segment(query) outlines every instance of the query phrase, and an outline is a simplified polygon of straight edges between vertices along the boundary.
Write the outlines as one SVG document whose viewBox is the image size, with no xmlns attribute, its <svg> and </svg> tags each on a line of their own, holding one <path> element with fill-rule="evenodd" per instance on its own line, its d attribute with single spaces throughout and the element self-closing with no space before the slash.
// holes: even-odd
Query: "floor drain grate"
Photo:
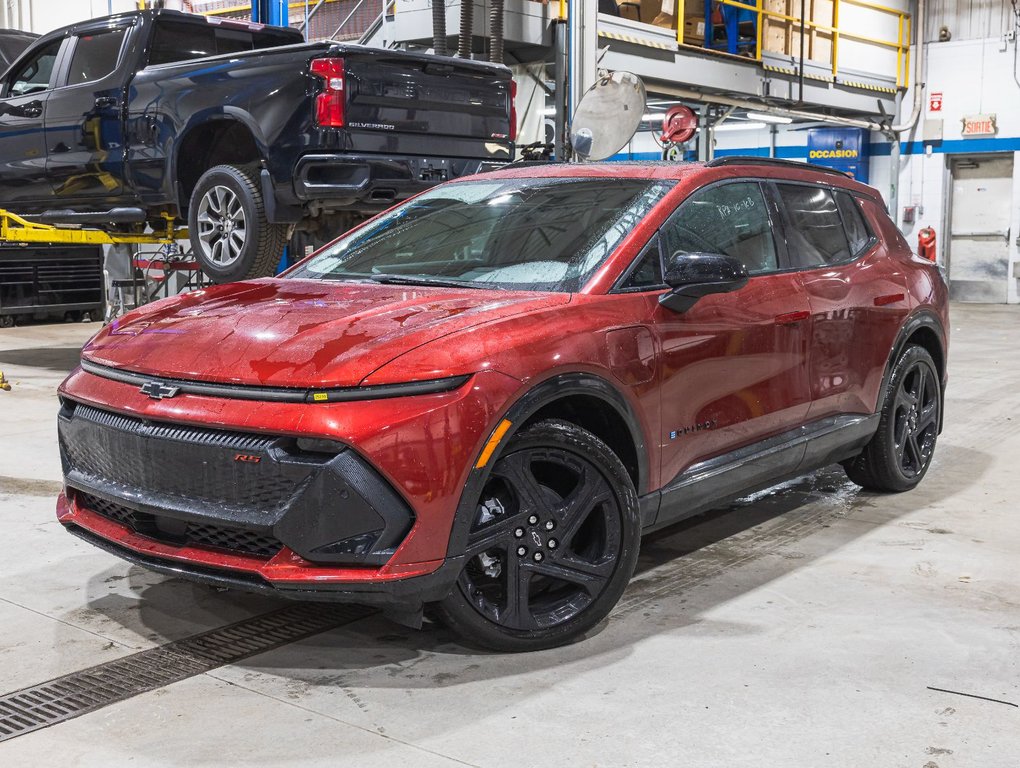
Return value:
<svg viewBox="0 0 1020 768">
<path fill-rule="evenodd" d="M 133 654 L 43 683 L 0 696 L 0 742 L 97 710 L 123 700 L 358 620 L 371 615 L 375 610 L 358 606 L 311 604 L 288 607 L 214 630 Z"/>
</svg>

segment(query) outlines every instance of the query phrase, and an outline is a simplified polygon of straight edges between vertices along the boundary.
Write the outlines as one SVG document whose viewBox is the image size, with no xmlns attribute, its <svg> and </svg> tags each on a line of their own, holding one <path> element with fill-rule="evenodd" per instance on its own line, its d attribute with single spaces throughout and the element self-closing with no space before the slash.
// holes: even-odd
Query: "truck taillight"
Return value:
<svg viewBox="0 0 1020 768">
<path fill-rule="evenodd" d="M 323 58 L 311 60 L 311 72 L 324 80 L 324 91 L 316 97 L 316 121 L 319 126 L 326 127 L 343 127 L 345 123 L 345 75 L 344 60 L 340 58 Z"/>
<path fill-rule="evenodd" d="M 517 135 L 517 113 L 516 106 L 517 84 L 515 80 L 511 80 L 510 85 L 510 131 L 509 133 L 511 141 L 516 141 Z"/>
</svg>

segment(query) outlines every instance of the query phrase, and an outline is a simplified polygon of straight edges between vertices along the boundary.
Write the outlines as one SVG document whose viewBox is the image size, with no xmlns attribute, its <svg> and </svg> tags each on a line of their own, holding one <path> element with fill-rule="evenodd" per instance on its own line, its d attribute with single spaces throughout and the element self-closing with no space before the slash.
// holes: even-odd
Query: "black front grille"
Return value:
<svg viewBox="0 0 1020 768">
<path fill-rule="evenodd" d="M 282 544 L 274 537 L 252 530 L 201 523 L 186 522 L 138 511 L 119 503 L 106 500 L 87 493 L 76 492 L 77 503 L 94 512 L 129 528 L 139 534 L 160 541 L 177 545 L 194 545 L 214 548 L 247 555 L 270 558 L 281 550 Z"/>
<path fill-rule="evenodd" d="M 86 507 L 150 539 L 182 546 L 186 544 L 260 557 L 272 557 L 285 548 L 312 562 L 375 565 L 386 563 L 412 526 L 415 516 L 405 500 L 359 455 L 340 446 L 336 453 L 305 450 L 294 436 L 269 435 L 146 419 L 64 399 L 58 418 L 58 433 L 64 480 Z M 354 546 L 370 539 L 372 546 Z"/>
<path fill-rule="evenodd" d="M 309 474 L 310 466 L 283 465 L 269 460 L 270 451 L 282 441 L 277 437 L 148 421 L 103 410 L 84 404 L 75 404 L 59 434 L 66 474 L 76 472 L 90 485 L 100 484 L 125 489 L 140 489 L 171 502 L 231 509 L 258 509 L 271 519 L 275 512 L 284 508 Z M 255 457 L 258 461 L 238 460 L 242 457 Z"/>
<path fill-rule="evenodd" d="M 150 522 L 146 519 L 153 516 L 141 513 L 119 504 L 87 494 L 77 493 L 77 501 L 84 506 L 94 512 L 137 531 L 141 527 Z"/>
</svg>

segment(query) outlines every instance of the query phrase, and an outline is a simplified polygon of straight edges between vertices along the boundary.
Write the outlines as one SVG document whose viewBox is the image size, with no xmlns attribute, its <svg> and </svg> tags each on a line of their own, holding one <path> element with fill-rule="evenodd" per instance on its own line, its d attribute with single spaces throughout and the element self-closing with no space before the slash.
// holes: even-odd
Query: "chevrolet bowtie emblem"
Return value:
<svg viewBox="0 0 1020 768">
<path fill-rule="evenodd" d="M 139 391 L 153 399 L 160 400 L 164 398 L 171 398 L 177 395 L 180 390 L 177 386 L 168 385 L 155 381 L 149 381 L 140 387 Z"/>
</svg>

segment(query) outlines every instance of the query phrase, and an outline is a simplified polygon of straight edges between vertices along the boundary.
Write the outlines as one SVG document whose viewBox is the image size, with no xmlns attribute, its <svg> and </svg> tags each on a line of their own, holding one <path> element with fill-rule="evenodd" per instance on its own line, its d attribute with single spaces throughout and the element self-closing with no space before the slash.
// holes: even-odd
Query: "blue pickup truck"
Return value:
<svg viewBox="0 0 1020 768">
<path fill-rule="evenodd" d="M 0 207 L 49 223 L 85 224 L 115 231 L 138 231 L 169 216 L 187 223 L 195 256 L 211 279 L 223 282 L 271 274 L 291 233 L 335 223 L 350 212 L 379 210 L 439 182 L 499 166 L 512 160 L 514 127 L 512 78 L 508 68 L 497 64 L 334 42 L 305 43 L 298 31 L 161 10 L 124 13 L 70 26 L 39 37 L 8 69 L 0 86 Z"/>
</svg>

